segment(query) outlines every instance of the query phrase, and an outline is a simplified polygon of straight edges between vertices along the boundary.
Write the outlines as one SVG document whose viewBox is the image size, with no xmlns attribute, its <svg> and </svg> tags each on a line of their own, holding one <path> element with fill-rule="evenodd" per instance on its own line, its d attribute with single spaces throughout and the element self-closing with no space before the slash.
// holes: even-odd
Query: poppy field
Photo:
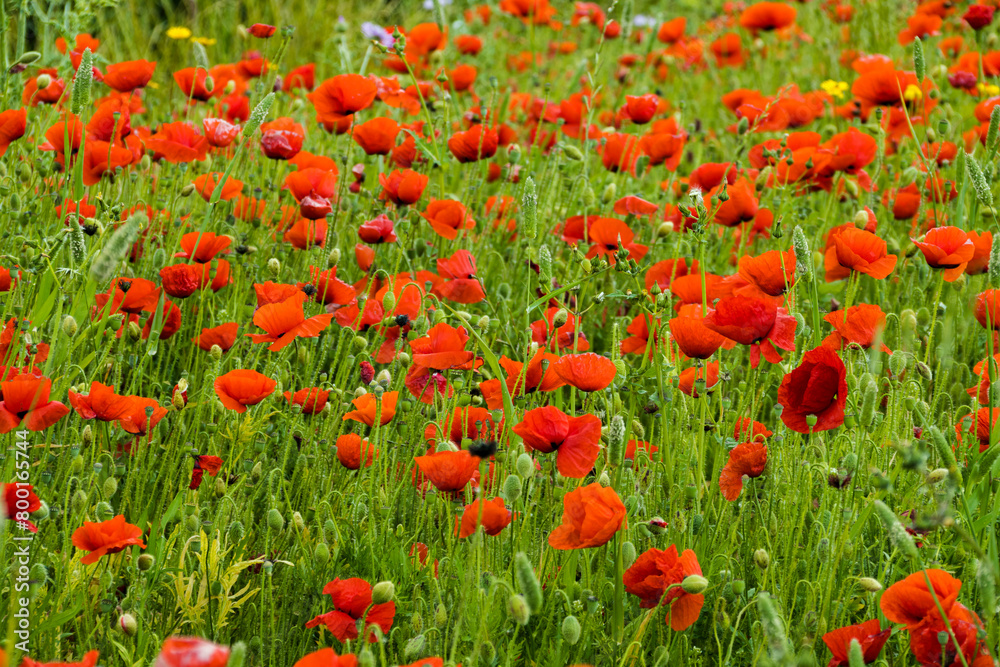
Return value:
<svg viewBox="0 0 1000 667">
<path fill-rule="evenodd" d="M 997 0 L 722 2 L 404 0 L 396 3 L 120 3 L 2 3 L 0 147 L 0 667 L 59 665 L 184 667 L 839 666 L 995 667 L 1000 650 L 1000 200 L 1000 38 Z"/>
</svg>

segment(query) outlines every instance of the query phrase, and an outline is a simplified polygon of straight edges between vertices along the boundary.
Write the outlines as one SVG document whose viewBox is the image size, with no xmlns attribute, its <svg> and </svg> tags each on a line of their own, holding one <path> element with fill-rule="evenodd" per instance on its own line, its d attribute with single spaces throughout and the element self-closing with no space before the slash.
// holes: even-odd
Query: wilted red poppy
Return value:
<svg viewBox="0 0 1000 667">
<path fill-rule="evenodd" d="M 395 613 L 395 602 L 372 604 L 372 586 L 367 582 L 358 578 L 342 580 L 338 578 L 330 582 L 324 587 L 322 592 L 331 596 L 334 609 L 316 617 L 306 623 L 307 629 L 323 624 L 341 642 L 351 641 L 359 637 L 357 622 L 363 618 L 368 642 L 377 642 L 377 637 L 368 629 L 377 625 L 383 634 L 388 634 L 391 629 Z"/>
<path fill-rule="evenodd" d="M 943 277 L 946 282 L 954 282 L 964 272 L 967 264 L 973 257 L 976 248 L 965 232 L 957 227 L 946 226 L 933 228 L 921 239 L 911 239 L 921 251 L 930 267 L 944 269 Z"/>
<path fill-rule="evenodd" d="M 347 117 L 370 106 L 376 97 L 377 89 L 376 83 L 370 78 L 356 74 L 343 74 L 324 81 L 313 91 L 307 95 L 316 110 L 319 123 L 338 123 Z"/>
<path fill-rule="evenodd" d="M 473 218 L 468 214 L 465 206 L 459 201 L 448 199 L 443 200 L 431 199 L 421 216 L 425 219 L 439 236 L 452 241 L 457 238 L 460 231 L 473 229 L 475 225 Z"/>
<path fill-rule="evenodd" d="M 555 528 L 548 537 L 549 546 L 559 550 L 569 550 L 602 546 L 611 540 L 616 532 L 627 526 L 626 517 L 628 511 L 612 487 L 603 487 L 597 482 L 580 487 L 566 494 L 563 499 L 564 508 L 561 525 Z"/>
<path fill-rule="evenodd" d="M 469 482 L 477 471 L 481 459 L 464 450 L 457 451 L 443 451 L 416 457 L 415 461 L 421 473 L 441 492 L 454 492 L 461 491 Z"/>
<path fill-rule="evenodd" d="M 526 411 L 520 423 L 514 426 L 513 431 L 522 438 L 526 448 L 543 453 L 557 452 L 556 464 L 561 476 L 581 479 L 592 471 L 600 452 L 600 441 L 602 426 L 600 419 L 593 415 L 587 414 L 577 417 L 571 417 L 552 405 Z"/>
<path fill-rule="evenodd" d="M 478 526 L 482 525 L 486 534 L 492 536 L 496 536 L 507 526 L 511 523 L 513 516 L 511 511 L 506 508 L 502 496 L 488 500 L 477 499 L 465 507 L 461 518 L 456 518 L 455 532 L 462 539 L 474 534 Z"/>
<path fill-rule="evenodd" d="M 397 205 L 408 205 L 419 201 L 428 182 L 428 176 L 419 173 L 409 169 L 393 170 L 389 175 L 379 174 L 379 182 L 383 189 L 379 199 L 390 201 Z"/>
<path fill-rule="evenodd" d="M 581 390 L 590 392 L 602 390 L 611 384 L 617 374 L 617 369 L 611 360 L 603 356 L 588 352 L 588 353 L 566 355 L 558 359 L 554 365 L 555 372 L 564 382 Z"/>
<path fill-rule="evenodd" d="M 279 351 L 288 345 L 296 338 L 314 338 L 329 325 L 333 317 L 332 312 L 305 318 L 303 306 L 308 297 L 304 292 L 297 291 L 293 296 L 284 301 L 263 306 L 254 313 L 253 321 L 255 325 L 265 330 L 267 334 L 247 334 L 254 343 L 272 343 L 268 348 L 271 351 Z"/>
<path fill-rule="evenodd" d="M 856 640 L 861 647 L 864 665 L 875 662 L 891 633 L 892 627 L 881 630 L 879 619 L 873 619 L 862 623 L 839 628 L 826 633 L 821 637 L 833 655 L 827 667 L 841 667 L 849 664 L 849 654 L 851 642 Z"/>
<path fill-rule="evenodd" d="M 338 461 L 346 468 L 352 470 L 360 470 L 363 460 L 365 467 L 370 467 L 378 453 L 374 445 L 357 434 L 350 433 L 339 436 L 336 442 Z"/>
<path fill-rule="evenodd" d="M 778 390 L 777 401 L 782 407 L 781 419 L 787 427 L 800 433 L 817 432 L 836 428 L 843 424 L 847 393 L 846 368 L 838 355 L 827 347 L 821 346 L 805 353 L 800 365 L 785 375 Z M 810 426 L 807 421 L 808 416 L 816 417 L 814 425 Z"/>
<path fill-rule="evenodd" d="M 755 286 L 763 293 L 773 297 L 781 296 L 795 283 L 796 261 L 794 250 L 783 252 L 776 250 L 768 251 L 756 257 L 745 255 L 739 258 L 738 271 L 739 275 Z"/>
<path fill-rule="evenodd" d="M 7 433 L 20 426 L 31 431 L 42 431 L 56 423 L 71 410 L 63 404 L 50 399 L 51 379 L 30 374 L 20 374 L 0 383 L 0 423 L 0 433 Z"/>
<path fill-rule="evenodd" d="M 37 528 L 29 519 L 29 515 L 37 511 L 43 507 L 41 500 L 33 491 L 33 486 L 22 482 L 3 484 L 4 518 L 15 521 L 32 533 L 37 533 Z"/>
<path fill-rule="evenodd" d="M 381 426 L 390 422 L 395 414 L 398 397 L 398 392 L 392 391 L 383 393 L 379 399 L 374 393 L 367 393 L 360 397 L 353 400 L 352 404 L 356 409 L 344 415 L 343 420 L 359 421 L 373 427 L 377 417 Z"/>
<path fill-rule="evenodd" d="M 791 316 L 770 297 L 755 297 L 741 295 L 720 299 L 704 319 L 705 326 L 725 337 L 750 347 L 751 368 L 756 368 L 762 354 L 769 363 L 778 363 L 783 359 L 777 349 L 794 351 L 795 318 Z"/>
<path fill-rule="evenodd" d="M 218 377 L 214 384 L 215 393 L 226 408 L 241 413 L 245 413 L 248 406 L 256 405 L 264 400 L 273 392 L 277 385 L 276 381 L 253 370 L 247 369 L 237 369 Z"/>
<path fill-rule="evenodd" d="M 735 501 L 741 493 L 743 486 L 743 476 L 755 478 L 763 474 L 767 461 L 767 447 L 762 442 L 755 441 L 740 444 L 730 451 L 728 461 L 721 471 L 719 482 L 721 494 L 729 501 Z"/>
<path fill-rule="evenodd" d="M 665 550 L 650 548 L 645 552 L 624 572 L 623 581 L 627 592 L 640 598 L 640 607 L 648 609 L 663 605 L 667 607 L 666 623 L 675 631 L 680 632 L 691 626 L 697 619 L 704 604 L 704 594 L 687 594 L 680 585 L 688 576 L 703 574 L 694 551 L 688 549 L 679 555 L 676 545 L 671 545 Z"/>
<path fill-rule="evenodd" d="M 861 304 L 851 307 L 844 311 L 835 311 L 824 316 L 824 320 L 834 326 L 834 331 L 823 340 L 823 345 L 837 351 L 849 344 L 856 344 L 867 350 L 879 339 L 886 326 L 886 316 L 878 305 Z M 884 352 L 891 354 L 891 350 L 883 344 L 880 349 Z"/>
<path fill-rule="evenodd" d="M 145 548 L 146 544 L 142 540 L 142 529 L 126 522 L 124 515 L 119 515 L 107 521 L 96 523 L 85 521 L 83 526 L 74 531 L 72 538 L 72 544 L 81 550 L 91 552 L 81 559 L 81 564 L 88 565 L 96 562 L 105 555 L 117 553 L 131 546 L 138 546 Z"/>
<path fill-rule="evenodd" d="M 155 71 L 157 63 L 141 59 L 140 60 L 128 61 L 109 65 L 105 68 L 103 82 L 115 91 L 123 93 L 130 93 L 137 89 L 145 88 L 151 79 Z"/>
</svg>

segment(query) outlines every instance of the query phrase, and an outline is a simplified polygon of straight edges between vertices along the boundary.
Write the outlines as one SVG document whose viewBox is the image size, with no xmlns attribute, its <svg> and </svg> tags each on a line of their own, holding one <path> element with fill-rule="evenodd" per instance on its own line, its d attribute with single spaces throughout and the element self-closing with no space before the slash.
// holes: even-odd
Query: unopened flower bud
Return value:
<svg viewBox="0 0 1000 667">
<path fill-rule="evenodd" d="M 879 592 L 883 587 L 880 582 L 873 578 L 867 577 L 861 577 L 858 582 L 861 588 L 867 592 Z"/>
<path fill-rule="evenodd" d="M 520 595 L 512 595 L 508 601 L 508 610 L 513 620 L 520 625 L 525 626 L 530 619 L 530 611 L 524 597 Z"/>
<path fill-rule="evenodd" d="M 267 514 L 267 524 L 270 529 L 275 532 L 281 532 L 284 527 L 284 520 L 280 512 L 275 508 L 271 508 Z"/>
<path fill-rule="evenodd" d="M 130 614 L 126 613 L 121 615 L 118 621 L 118 627 L 124 634 L 131 637 L 135 635 L 137 631 L 137 620 Z"/>
<path fill-rule="evenodd" d="M 534 476 L 535 470 L 535 465 L 534 461 L 530 455 L 526 453 L 521 453 L 517 459 L 516 464 L 516 469 L 519 476 L 524 479 L 529 479 Z"/>
<path fill-rule="evenodd" d="M 281 269 L 281 265 L 280 261 L 276 258 L 273 257 L 268 260 L 267 265 L 268 270 L 272 276 L 272 277 L 277 278 L 279 274 Z"/>
<path fill-rule="evenodd" d="M 38 76 L 36 80 L 36 84 L 37 90 L 41 91 L 48 88 L 52 81 L 52 76 L 46 73 L 43 73 Z"/>
<path fill-rule="evenodd" d="M 183 197 L 188 197 L 195 192 L 196 186 L 192 183 L 191 183 L 184 186 L 180 191 L 180 195 Z"/>
<path fill-rule="evenodd" d="M 503 486 L 503 494 L 504 498 L 508 503 L 512 503 L 518 499 L 522 492 L 522 486 L 521 479 L 518 475 L 511 474 L 506 479 Z"/>
<path fill-rule="evenodd" d="M 754 563 L 762 570 L 766 570 L 770 564 L 770 557 L 767 551 L 763 549 L 759 549 L 754 552 L 753 557 Z"/>
<path fill-rule="evenodd" d="M 75 336 L 78 331 L 78 325 L 76 320 L 72 315 L 68 315 L 63 318 L 62 325 L 62 330 L 65 335 L 71 338 Z"/>
<path fill-rule="evenodd" d="M 688 575 L 681 583 L 681 587 L 686 593 L 695 595 L 703 593 L 707 589 L 709 581 L 701 575 Z"/>
<path fill-rule="evenodd" d="M 576 644 L 580 639 L 582 632 L 581 624 L 575 616 L 570 615 L 565 618 L 562 624 L 561 629 L 563 639 L 571 646 Z"/>
<path fill-rule="evenodd" d="M 383 581 L 373 585 L 372 592 L 372 604 L 384 604 L 390 602 L 394 599 L 395 590 L 394 585 L 391 581 Z"/>
</svg>

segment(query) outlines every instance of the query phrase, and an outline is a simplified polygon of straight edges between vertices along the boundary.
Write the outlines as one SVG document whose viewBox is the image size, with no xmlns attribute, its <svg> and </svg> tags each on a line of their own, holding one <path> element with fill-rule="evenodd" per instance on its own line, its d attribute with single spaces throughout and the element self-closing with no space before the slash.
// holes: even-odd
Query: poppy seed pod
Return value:
<svg viewBox="0 0 1000 667">
<path fill-rule="evenodd" d="M 526 601 L 522 595 L 512 595 L 508 601 L 508 611 L 513 620 L 520 625 L 525 626 L 530 619 L 530 611 Z"/>
<path fill-rule="evenodd" d="M 514 564 L 515 579 L 531 613 L 539 613 L 543 605 L 543 591 L 532 566 L 524 552 L 518 552 L 515 557 Z"/>
</svg>

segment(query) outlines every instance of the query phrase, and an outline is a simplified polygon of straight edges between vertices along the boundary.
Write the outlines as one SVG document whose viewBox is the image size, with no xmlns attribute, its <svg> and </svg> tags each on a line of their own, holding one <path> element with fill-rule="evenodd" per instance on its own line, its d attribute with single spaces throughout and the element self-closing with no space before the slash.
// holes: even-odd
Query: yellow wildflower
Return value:
<svg viewBox="0 0 1000 667">
<path fill-rule="evenodd" d="M 169 28 L 166 32 L 167 37 L 176 40 L 184 40 L 189 38 L 192 34 L 191 30 L 185 27 L 179 26 L 175 26 Z"/>
<path fill-rule="evenodd" d="M 843 98 L 845 93 L 849 86 L 848 82 L 830 80 L 826 80 L 821 84 L 821 88 L 832 97 L 839 98 L 837 99 Z"/>
</svg>

